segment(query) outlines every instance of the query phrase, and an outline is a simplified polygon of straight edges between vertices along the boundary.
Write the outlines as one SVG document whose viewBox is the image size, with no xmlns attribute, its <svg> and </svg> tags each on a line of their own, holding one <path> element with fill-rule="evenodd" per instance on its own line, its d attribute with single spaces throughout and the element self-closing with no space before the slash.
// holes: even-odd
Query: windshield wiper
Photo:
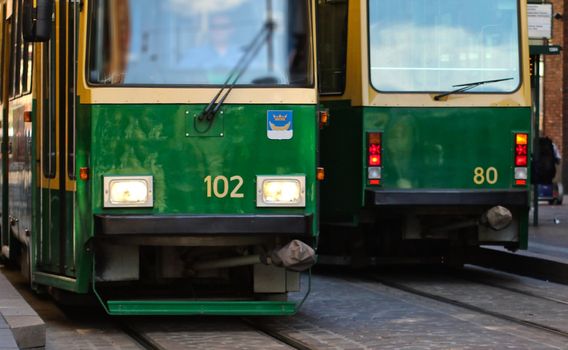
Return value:
<svg viewBox="0 0 568 350">
<path fill-rule="evenodd" d="M 438 101 L 444 97 L 454 94 L 464 92 L 479 86 L 487 84 L 494 83 L 511 80 L 515 78 L 510 78 L 499 79 L 493 80 L 488 80 L 476 82 L 467 83 L 463 84 L 453 85 L 453 87 L 458 87 L 458 89 L 434 96 L 434 100 Z"/>
<path fill-rule="evenodd" d="M 248 67 L 257 54 L 264 43 L 269 42 L 275 29 L 276 23 L 271 20 L 267 20 L 259 32 L 251 42 L 235 66 L 233 67 L 224 83 L 219 91 L 196 119 L 195 122 L 205 120 L 209 122 L 209 124 L 206 130 L 195 130 L 201 133 L 207 132 L 211 128 L 215 116 L 222 106 L 224 102 L 240 78 L 245 72 Z"/>
</svg>

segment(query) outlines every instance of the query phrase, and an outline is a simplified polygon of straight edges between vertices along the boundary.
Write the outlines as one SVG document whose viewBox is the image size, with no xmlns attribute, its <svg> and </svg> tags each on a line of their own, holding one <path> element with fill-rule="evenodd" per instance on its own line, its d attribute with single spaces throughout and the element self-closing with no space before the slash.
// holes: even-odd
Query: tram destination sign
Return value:
<svg viewBox="0 0 568 350">
<path fill-rule="evenodd" d="M 552 4 L 527 4 L 528 14 L 528 30 L 530 39 L 551 39 L 552 35 Z"/>
</svg>

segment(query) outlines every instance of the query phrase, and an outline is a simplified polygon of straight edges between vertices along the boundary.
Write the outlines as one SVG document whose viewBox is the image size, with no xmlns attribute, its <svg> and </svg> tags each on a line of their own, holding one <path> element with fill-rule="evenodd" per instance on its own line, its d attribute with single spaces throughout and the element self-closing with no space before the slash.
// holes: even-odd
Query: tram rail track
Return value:
<svg viewBox="0 0 568 350">
<path fill-rule="evenodd" d="M 568 331 L 536 322 L 494 311 L 468 303 L 425 291 L 412 287 L 384 278 L 379 277 L 375 275 L 367 275 L 368 278 L 389 287 L 396 289 L 415 295 L 439 302 L 452 305 L 457 307 L 489 316 L 523 326 L 549 333 L 554 335 L 563 337 L 568 339 Z M 520 293 L 533 297 L 537 297 L 528 292 L 529 293 Z M 558 300 L 549 300 L 554 302 L 558 302 Z M 568 304 L 562 301 L 562 304 Z M 503 289 L 508 290 L 505 286 Z M 515 290 L 514 292 L 520 292 Z"/>
<path fill-rule="evenodd" d="M 502 290 L 519 294 L 548 301 L 564 305 L 568 305 L 568 300 L 564 300 L 543 295 L 533 292 L 516 288 L 506 286 L 484 280 L 483 278 L 471 276 L 471 273 L 467 277 L 462 275 L 457 276 L 457 273 L 454 273 L 454 277 L 464 280 L 485 285 Z"/>
<path fill-rule="evenodd" d="M 153 340 L 147 335 L 143 332 L 137 330 L 131 326 L 123 322 L 119 323 L 119 328 L 134 341 L 137 345 L 141 346 L 145 350 L 168 350 L 167 348 L 163 347 Z"/>
<path fill-rule="evenodd" d="M 316 350 L 317 348 L 309 345 L 275 330 L 265 326 L 256 321 L 251 319 L 243 318 L 242 321 L 254 329 L 293 348 L 299 350 Z"/>
<path fill-rule="evenodd" d="M 293 349 L 302 350 L 315 350 L 316 348 L 291 337 L 267 326 L 255 319 L 242 317 L 243 318 L 235 318 L 234 321 L 242 323 L 249 329 L 254 332 L 272 340 L 280 347 L 285 346 Z M 160 340 L 154 339 L 143 331 L 132 325 L 127 322 L 119 322 L 116 326 L 141 348 L 145 350 L 170 350 L 172 345 L 165 345 L 160 343 Z M 262 349 L 269 348 L 270 344 L 264 344 Z M 183 333 L 191 334 L 193 330 L 188 330 Z M 224 345 L 219 344 L 220 347 Z"/>
</svg>

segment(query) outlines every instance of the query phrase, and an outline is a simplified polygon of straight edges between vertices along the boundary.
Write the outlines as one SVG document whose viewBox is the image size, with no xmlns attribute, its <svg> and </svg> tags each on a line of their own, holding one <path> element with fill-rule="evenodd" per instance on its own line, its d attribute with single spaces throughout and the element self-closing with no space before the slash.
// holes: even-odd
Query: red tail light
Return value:
<svg viewBox="0 0 568 350">
<path fill-rule="evenodd" d="M 514 136 L 514 166 L 515 164 L 514 174 L 515 186 L 527 186 L 529 152 L 528 148 L 529 136 L 527 133 L 516 133 Z"/>
<path fill-rule="evenodd" d="M 367 133 L 367 161 L 368 185 L 381 185 L 382 163 L 382 133 L 376 132 Z"/>
<path fill-rule="evenodd" d="M 369 166 L 381 166 L 381 160 L 382 138 L 382 133 L 368 133 L 368 152 Z"/>
<path fill-rule="evenodd" d="M 515 166 L 520 166 L 522 167 L 527 166 L 527 156 L 521 156 L 517 155 L 515 158 Z"/>
<path fill-rule="evenodd" d="M 369 158 L 369 165 L 372 166 L 380 166 L 381 164 L 381 159 L 380 155 L 370 155 Z"/>
</svg>

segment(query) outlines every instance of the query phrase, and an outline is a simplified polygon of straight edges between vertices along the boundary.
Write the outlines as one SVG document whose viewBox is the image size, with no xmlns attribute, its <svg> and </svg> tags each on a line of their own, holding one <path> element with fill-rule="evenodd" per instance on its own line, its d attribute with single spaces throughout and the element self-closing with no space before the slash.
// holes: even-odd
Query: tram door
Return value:
<svg viewBox="0 0 568 350">
<path fill-rule="evenodd" d="M 55 1 L 51 40 L 41 45 L 41 79 L 36 80 L 40 85 L 38 102 L 39 128 L 37 142 L 39 165 L 37 171 L 39 178 L 37 217 L 41 218 L 37 252 L 36 270 L 40 272 L 68 276 L 75 276 L 74 222 L 73 217 L 75 182 L 74 148 L 75 130 L 76 41 L 77 1 Z"/>
</svg>

